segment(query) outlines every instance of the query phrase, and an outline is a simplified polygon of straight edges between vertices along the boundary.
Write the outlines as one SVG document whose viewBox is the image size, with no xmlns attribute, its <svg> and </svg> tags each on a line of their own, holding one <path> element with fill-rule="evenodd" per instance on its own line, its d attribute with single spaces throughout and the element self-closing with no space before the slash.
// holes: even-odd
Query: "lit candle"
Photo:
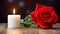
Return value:
<svg viewBox="0 0 60 34">
<path fill-rule="evenodd" d="M 20 26 L 20 21 L 21 15 L 15 15 L 15 8 L 14 10 L 13 8 L 13 13 L 14 15 L 8 15 L 8 28 L 19 28 Z"/>
</svg>

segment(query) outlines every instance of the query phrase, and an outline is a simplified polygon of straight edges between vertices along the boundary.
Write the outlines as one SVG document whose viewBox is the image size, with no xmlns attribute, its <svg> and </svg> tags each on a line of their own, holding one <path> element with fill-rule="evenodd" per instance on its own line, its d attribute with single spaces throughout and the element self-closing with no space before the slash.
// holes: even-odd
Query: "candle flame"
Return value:
<svg viewBox="0 0 60 34">
<path fill-rule="evenodd" d="M 15 14 L 15 9 L 13 9 L 13 14 Z"/>
</svg>

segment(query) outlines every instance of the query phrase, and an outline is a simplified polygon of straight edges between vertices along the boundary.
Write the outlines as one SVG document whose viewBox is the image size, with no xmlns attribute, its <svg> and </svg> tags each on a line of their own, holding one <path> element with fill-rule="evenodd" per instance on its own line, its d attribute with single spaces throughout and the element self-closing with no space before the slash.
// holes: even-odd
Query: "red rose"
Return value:
<svg viewBox="0 0 60 34">
<path fill-rule="evenodd" d="M 52 25 L 56 22 L 58 21 L 58 17 L 52 7 L 39 5 L 37 3 L 36 7 L 38 8 L 34 9 L 36 10 L 32 12 L 31 15 L 34 22 L 36 24 L 42 28 L 52 28 Z M 42 7 L 41 8 L 41 6 L 42 6 Z"/>
</svg>

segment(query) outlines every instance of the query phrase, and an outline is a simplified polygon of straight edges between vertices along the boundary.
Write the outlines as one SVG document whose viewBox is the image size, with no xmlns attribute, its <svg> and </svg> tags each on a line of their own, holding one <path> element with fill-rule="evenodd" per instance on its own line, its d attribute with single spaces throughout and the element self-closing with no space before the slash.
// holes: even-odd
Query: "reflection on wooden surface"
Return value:
<svg viewBox="0 0 60 34">
<path fill-rule="evenodd" d="M 30 28 L 25 28 L 27 29 L 8 29 L 3 31 L 3 34 L 60 34 L 60 29 L 36 29 L 32 28 L 34 29 Z"/>
<path fill-rule="evenodd" d="M 54 29 L 40 29 L 40 28 L 18 28 L 18 29 L 8 29 L 7 27 L 3 29 L 3 31 L 0 32 L 0 34 L 60 34 L 60 23 L 59 24 L 54 25 L 54 27 L 57 27 L 57 28 Z M 57 27 L 58 26 L 58 27 Z M 0 27 L 1 28 L 1 27 Z"/>
<path fill-rule="evenodd" d="M 22 34 L 22 32 L 18 29 L 7 29 L 7 34 Z"/>
<path fill-rule="evenodd" d="M 37 29 L 7 29 L 7 32 L 5 33 L 10 34 L 39 34 Z"/>
</svg>

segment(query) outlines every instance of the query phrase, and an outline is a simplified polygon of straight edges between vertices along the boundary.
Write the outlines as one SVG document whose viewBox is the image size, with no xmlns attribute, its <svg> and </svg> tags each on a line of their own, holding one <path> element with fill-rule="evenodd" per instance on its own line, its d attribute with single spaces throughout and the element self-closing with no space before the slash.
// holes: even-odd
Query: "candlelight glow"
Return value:
<svg viewBox="0 0 60 34">
<path fill-rule="evenodd" d="M 15 9 L 13 9 L 13 14 L 15 14 Z"/>
</svg>

